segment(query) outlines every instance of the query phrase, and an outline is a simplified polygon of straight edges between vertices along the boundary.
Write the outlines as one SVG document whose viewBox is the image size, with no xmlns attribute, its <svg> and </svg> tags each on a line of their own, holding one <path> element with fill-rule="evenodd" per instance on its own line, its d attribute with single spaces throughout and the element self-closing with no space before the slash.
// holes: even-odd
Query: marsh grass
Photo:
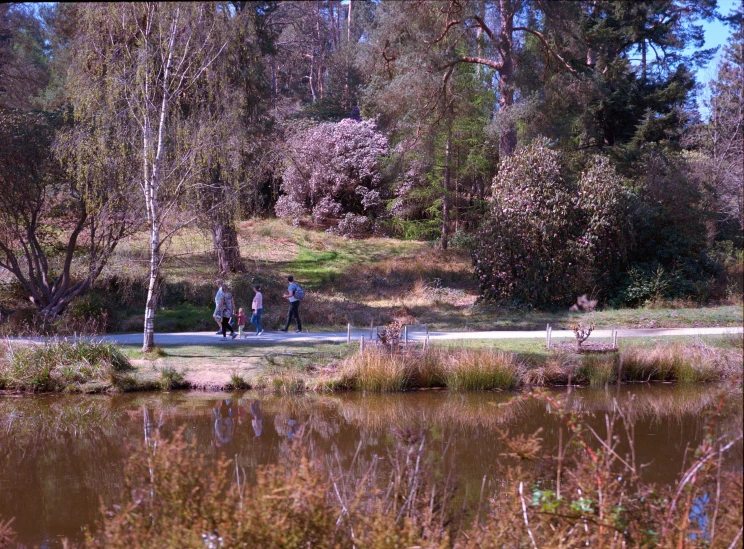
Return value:
<svg viewBox="0 0 744 549">
<path fill-rule="evenodd" d="M 491 349 L 481 349 L 477 350 L 461 349 L 453 354 L 448 360 L 444 361 L 444 380 L 447 387 L 453 390 L 461 391 L 476 390 L 513 390 L 521 383 L 524 367 L 515 354 Z"/>
<path fill-rule="evenodd" d="M 571 359 L 570 355 L 566 353 L 555 353 L 544 360 L 531 360 L 527 357 L 523 357 L 526 366 L 522 376 L 522 380 L 525 385 L 542 387 L 546 386 L 565 385 L 567 384 L 576 367 L 576 361 Z"/>
<path fill-rule="evenodd" d="M 348 381 L 347 385 L 357 390 L 376 392 L 395 392 L 413 388 L 446 387 L 453 390 L 508 390 L 516 388 L 520 383 L 523 366 L 514 354 L 488 349 L 459 349 L 452 351 L 430 348 L 426 350 L 392 354 L 388 350 L 372 349 L 347 358 L 342 365 L 343 377 Z"/>
<path fill-rule="evenodd" d="M 660 381 L 705 382 L 726 379 L 741 379 L 742 371 L 742 350 L 733 350 L 717 349 L 702 342 L 698 342 L 691 344 L 665 344 L 650 348 L 629 347 L 621 351 L 622 379 L 628 381 Z"/>
<path fill-rule="evenodd" d="M 226 389 L 231 390 L 247 390 L 251 389 L 251 385 L 240 375 L 236 372 L 232 372 L 231 377 Z"/>
<path fill-rule="evenodd" d="M 577 381 L 581 381 L 588 382 L 591 387 L 602 386 L 613 383 L 617 381 L 619 358 L 615 352 L 611 354 L 586 355 L 583 359 L 580 365 L 576 370 Z"/>
<path fill-rule="evenodd" d="M 396 392 L 410 389 L 442 387 L 457 391 L 512 390 L 527 386 L 543 386 L 564 385 L 568 383 L 602 386 L 620 381 L 659 381 L 706 382 L 727 379 L 739 380 L 742 376 L 742 351 L 713 347 L 702 342 L 666 344 L 655 347 L 625 347 L 620 353 L 586 354 L 554 353 L 548 356 L 526 353 L 514 353 L 486 347 L 465 348 L 449 347 L 430 347 L 425 350 L 410 349 L 391 354 L 387 349 L 375 348 L 349 356 L 341 362 L 339 383 L 334 385 L 339 390 L 344 388 L 375 392 Z"/>
<path fill-rule="evenodd" d="M 5 355 L 0 362 L 0 386 L 10 389 L 32 391 L 86 390 L 86 386 L 98 384 L 116 384 L 133 369 L 129 360 L 119 348 L 113 343 L 82 339 L 71 341 L 64 339 L 52 339 L 40 344 L 17 346 L 8 345 Z"/>
<path fill-rule="evenodd" d="M 363 353 L 359 353 L 345 359 L 342 368 L 342 378 L 346 379 L 349 386 L 356 390 L 374 392 L 397 392 L 407 389 L 413 372 L 413 364 L 403 355 L 392 355 L 388 352 L 375 349 L 370 349 Z"/>
<path fill-rule="evenodd" d="M 281 371 L 271 375 L 271 387 L 273 391 L 282 394 L 296 395 L 304 393 L 307 389 L 304 377 L 297 372 L 287 371 Z"/>
</svg>

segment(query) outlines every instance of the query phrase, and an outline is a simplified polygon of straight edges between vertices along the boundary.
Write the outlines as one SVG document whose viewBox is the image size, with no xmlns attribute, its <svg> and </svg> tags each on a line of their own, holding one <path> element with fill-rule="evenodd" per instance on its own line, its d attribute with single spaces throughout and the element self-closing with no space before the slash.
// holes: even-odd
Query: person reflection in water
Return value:
<svg viewBox="0 0 744 549">
<path fill-rule="evenodd" d="M 235 429 L 235 422 L 240 423 L 240 412 L 239 408 L 232 399 L 225 399 L 216 403 L 213 409 L 214 423 L 214 440 L 216 447 L 220 447 L 232 441 Z"/>
<path fill-rule="evenodd" d="M 294 440 L 295 436 L 297 432 L 297 421 L 293 419 L 289 419 L 287 423 L 287 430 L 286 435 L 290 441 Z"/>
<path fill-rule="evenodd" d="M 250 410 L 253 417 L 252 422 L 252 426 L 256 437 L 260 437 L 262 432 L 262 428 L 263 416 L 260 407 L 260 403 L 258 400 L 254 400 L 250 406 Z"/>
</svg>

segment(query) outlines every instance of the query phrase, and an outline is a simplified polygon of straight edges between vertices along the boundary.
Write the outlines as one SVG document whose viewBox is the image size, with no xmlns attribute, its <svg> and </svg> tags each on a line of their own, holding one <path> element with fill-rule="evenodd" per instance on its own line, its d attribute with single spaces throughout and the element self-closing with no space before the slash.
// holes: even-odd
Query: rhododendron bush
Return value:
<svg viewBox="0 0 744 549">
<path fill-rule="evenodd" d="M 388 152 L 387 138 L 376 130 L 374 121 L 359 121 L 347 119 L 337 123 L 324 123 L 296 134 L 288 143 L 281 189 L 283 193 L 278 200 L 275 209 L 277 216 L 297 221 L 310 215 L 316 223 L 332 225 L 331 230 L 340 234 L 349 235 L 361 234 L 370 230 L 375 219 L 385 212 L 384 198 L 386 194 L 378 167 L 379 160 Z"/>
<path fill-rule="evenodd" d="M 491 215 L 483 222 L 473 255 L 475 270 L 484 297 L 499 301 L 510 301 L 535 305 L 565 305 L 575 300 L 577 295 L 601 292 L 608 285 L 613 271 L 624 262 L 628 229 L 623 187 L 611 164 L 603 158 L 597 156 L 575 184 L 562 175 L 560 153 L 551 150 L 545 141 L 539 140 L 505 159 L 493 183 Z"/>
</svg>

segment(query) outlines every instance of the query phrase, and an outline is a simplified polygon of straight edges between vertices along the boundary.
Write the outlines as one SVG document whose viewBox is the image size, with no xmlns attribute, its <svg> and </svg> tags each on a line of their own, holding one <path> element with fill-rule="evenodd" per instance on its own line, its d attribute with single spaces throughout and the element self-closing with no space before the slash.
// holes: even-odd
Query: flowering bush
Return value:
<svg viewBox="0 0 744 549">
<path fill-rule="evenodd" d="M 623 188 L 611 165 L 604 159 L 596 159 L 576 185 L 572 185 L 562 177 L 559 153 L 549 149 L 546 142 L 541 140 L 519 150 L 511 157 L 505 159 L 493 185 L 493 200 L 489 218 L 483 223 L 473 255 L 475 270 L 484 297 L 501 301 L 509 300 L 536 305 L 564 305 L 574 301 L 577 295 L 594 290 L 608 266 L 625 256 Z"/>
<path fill-rule="evenodd" d="M 358 121 L 347 119 L 337 123 L 324 123 L 299 133 L 289 141 L 281 189 L 284 194 L 278 199 L 275 209 L 277 216 L 296 220 L 311 215 L 316 222 L 336 225 L 335 232 L 341 232 L 347 228 L 357 231 L 365 224 L 370 225 L 368 219 L 363 223 L 357 218 L 375 218 L 384 212 L 384 191 L 377 163 L 389 151 L 386 137 L 377 132 L 373 121 Z"/>
</svg>

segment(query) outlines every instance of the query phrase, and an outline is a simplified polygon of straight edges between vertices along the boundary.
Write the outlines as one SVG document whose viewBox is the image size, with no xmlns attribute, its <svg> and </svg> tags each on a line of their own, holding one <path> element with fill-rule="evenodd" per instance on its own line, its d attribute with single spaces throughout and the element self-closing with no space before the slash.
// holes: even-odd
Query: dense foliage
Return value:
<svg viewBox="0 0 744 549">
<path fill-rule="evenodd" d="M 59 205 L 78 203 L 78 207 L 33 228 L 40 235 L 12 236 L 5 246 L 17 256 L 17 268 L 9 258 L 0 274 L 14 277 L 37 308 L 52 317 L 63 313 L 73 295 L 49 308 L 28 279 L 56 279 L 70 256 L 68 286 L 86 290 L 88 277 L 106 262 L 106 253 L 96 253 L 92 268 L 83 261 L 94 254 L 87 238 L 71 238 L 71 213 L 84 207 L 88 222 L 101 212 L 132 212 L 131 228 L 148 227 L 151 265 L 145 326 L 152 326 L 169 239 L 183 227 L 195 225 L 212 236 L 216 274 L 246 270 L 237 233 L 238 222 L 255 215 L 274 215 L 355 237 L 376 233 L 472 248 L 480 235 L 476 270 L 486 298 L 532 304 L 562 304 L 587 291 L 604 304 L 641 304 L 663 298 L 728 299 L 741 293 L 743 210 L 742 8 L 721 14 L 714 0 L 531 2 L 504 0 L 452 0 L 357 2 L 325 0 L 311 3 L 291 1 L 135 4 L 58 3 L 41 6 L 0 4 L 0 108 L 2 117 L 28 117 L 29 152 L 33 152 L 39 181 L 55 181 L 53 201 L 45 194 L 45 215 Z M 718 18 L 733 30 L 708 88 L 699 87 L 694 74 L 713 59 L 714 49 L 706 49 L 702 22 Z M 41 255 L 16 254 L 27 240 L 57 238 Z M 66 112 L 42 140 L 32 140 L 36 120 L 49 119 Z M 21 161 L 5 155 L 3 174 L 17 174 Z M 539 149 L 547 163 L 539 174 L 530 152 Z"/>
<path fill-rule="evenodd" d="M 628 228 L 625 224 L 625 191 L 618 176 L 606 158 L 597 156 L 576 184 L 567 181 L 562 174 L 561 155 L 549 148 L 547 142 L 538 140 L 506 159 L 493 183 L 491 209 L 477 236 L 477 244 L 473 253 L 476 273 L 484 295 L 493 299 L 540 305 L 566 305 L 574 301 L 578 295 L 607 288 L 613 269 L 622 265 L 627 252 Z"/>
<path fill-rule="evenodd" d="M 282 180 L 282 194 L 275 207 L 277 216 L 297 220 L 310 214 L 316 223 L 328 225 L 334 223 L 333 230 L 344 235 L 355 235 L 367 233 L 372 227 L 375 218 L 384 213 L 385 191 L 379 169 L 380 158 L 388 152 L 386 137 L 376 130 L 374 120 L 360 121 L 346 119 L 336 123 L 324 123 L 298 133 L 289 140 Z"/>
</svg>

